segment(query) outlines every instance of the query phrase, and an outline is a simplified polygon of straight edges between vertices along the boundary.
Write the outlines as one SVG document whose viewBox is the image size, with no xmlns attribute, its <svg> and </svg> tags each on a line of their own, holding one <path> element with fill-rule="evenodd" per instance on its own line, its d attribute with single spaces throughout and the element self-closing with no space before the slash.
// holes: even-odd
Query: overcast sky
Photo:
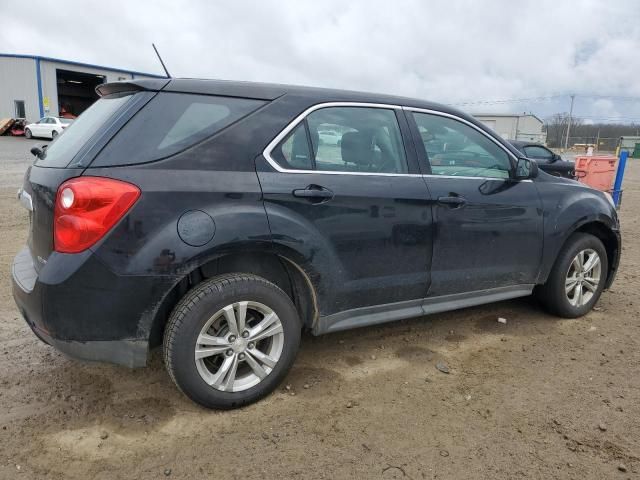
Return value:
<svg viewBox="0 0 640 480">
<path fill-rule="evenodd" d="M 0 52 L 42 55 L 154 73 L 163 73 L 149 44 L 155 42 L 173 76 L 268 81 L 391 93 L 456 104 L 469 111 L 518 112 L 530 111 L 543 117 L 569 109 L 569 93 L 577 93 L 575 115 L 590 119 L 620 119 L 640 123 L 640 4 L 638 0 L 494 0 L 422 0 L 222 1 L 128 1 L 116 0 L 50 1 L 30 0 L 26 2 L 0 0 Z M 479 101 L 534 98 L 538 100 L 490 104 L 467 104 Z"/>
</svg>

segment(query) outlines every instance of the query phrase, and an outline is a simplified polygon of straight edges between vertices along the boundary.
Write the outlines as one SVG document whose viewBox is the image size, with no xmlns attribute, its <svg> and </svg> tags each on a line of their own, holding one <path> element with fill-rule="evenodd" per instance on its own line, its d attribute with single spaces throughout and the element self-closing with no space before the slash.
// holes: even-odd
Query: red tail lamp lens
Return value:
<svg viewBox="0 0 640 480">
<path fill-rule="evenodd" d="M 126 213 L 135 203 L 140 196 L 140 190 L 137 186 L 123 181 L 100 177 L 87 177 L 75 178 L 65 182 L 58 188 L 54 212 L 54 248 L 57 252 L 66 253 L 78 253 L 92 246 L 104 236 Z"/>
</svg>

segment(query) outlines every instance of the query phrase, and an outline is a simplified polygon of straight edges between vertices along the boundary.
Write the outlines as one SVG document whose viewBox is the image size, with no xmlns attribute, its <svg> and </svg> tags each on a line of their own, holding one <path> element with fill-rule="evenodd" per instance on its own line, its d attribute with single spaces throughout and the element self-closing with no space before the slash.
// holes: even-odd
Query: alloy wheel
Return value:
<svg viewBox="0 0 640 480">
<path fill-rule="evenodd" d="M 283 351 L 284 343 L 284 332 L 282 324 L 276 313 L 269 307 L 261 303 L 249 301 L 240 301 L 226 306 L 218 311 L 206 322 L 197 339 L 194 353 L 197 370 L 204 381 L 213 388 L 226 392 L 237 392 L 246 390 L 258 384 L 273 371 Z"/>
<path fill-rule="evenodd" d="M 599 254 L 594 249 L 585 249 L 577 253 L 570 265 L 566 276 L 565 287 L 565 292 L 570 304 L 575 307 L 581 307 L 589 302 L 593 297 L 597 290 L 601 280 L 602 266 Z"/>
</svg>

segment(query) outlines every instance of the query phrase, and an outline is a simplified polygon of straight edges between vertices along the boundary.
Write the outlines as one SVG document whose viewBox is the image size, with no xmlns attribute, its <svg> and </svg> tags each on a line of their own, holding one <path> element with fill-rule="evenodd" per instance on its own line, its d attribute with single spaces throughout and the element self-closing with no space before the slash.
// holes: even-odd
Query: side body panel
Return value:
<svg viewBox="0 0 640 480">
<path fill-rule="evenodd" d="M 310 277 L 315 284 L 320 317 L 356 308 L 423 299 L 428 289 L 433 237 L 430 195 L 417 169 L 414 148 L 402 110 L 396 109 L 408 164 L 408 174 L 386 174 L 282 169 L 270 156 L 269 150 L 279 142 L 283 134 L 279 135 L 256 160 L 256 164 L 276 252 L 284 256 L 293 255 L 303 268 L 312 272 Z M 332 191 L 332 197 L 322 201 L 294 196 L 293 191 L 305 189 L 310 186 L 319 187 Z M 360 106 L 358 107 L 393 109 L 390 105 L 375 105 L 355 102 L 339 103 L 317 102 L 329 107 Z M 300 102 L 295 97 L 282 100 L 282 104 L 291 104 L 292 111 L 301 113 L 313 106 L 309 101 Z M 296 124 L 303 118 L 292 115 L 291 120 Z"/>
<path fill-rule="evenodd" d="M 469 178 L 451 178 L 428 175 L 425 179 L 434 198 L 457 196 L 464 198 L 467 202 L 459 207 L 436 203 L 433 208 L 435 227 L 434 251 L 432 269 L 432 287 L 429 292 L 430 296 L 447 295 L 514 285 L 533 284 L 538 277 L 543 246 L 543 232 L 542 213 L 538 192 L 533 182 L 504 179 Z"/>
<path fill-rule="evenodd" d="M 407 119 L 410 125 L 420 165 L 425 173 L 424 178 L 433 198 L 434 240 L 432 270 L 432 282 L 428 297 L 436 297 L 468 293 L 522 285 L 533 285 L 538 277 L 543 248 L 543 214 L 537 188 L 532 180 L 517 180 L 513 178 L 516 155 L 512 146 L 507 146 L 482 125 L 463 116 L 457 116 L 437 111 L 406 109 Z M 510 178 L 494 178 L 478 176 L 448 175 L 431 174 L 430 160 L 413 113 L 417 115 L 427 115 L 435 121 L 453 121 L 462 128 L 477 135 L 495 148 L 511 162 Z M 468 162 L 480 161 L 478 150 L 469 149 L 463 152 L 469 155 Z M 440 172 L 448 172 L 441 167 Z"/>
<path fill-rule="evenodd" d="M 276 251 L 285 256 L 294 251 L 298 262 L 313 270 L 321 316 L 370 305 L 390 303 L 423 298 L 428 290 L 431 255 L 431 212 L 427 189 L 419 176 L 383 176 L 327 175 L 320 173 L 285 173 L 274 171 L 261 157 L 259 175 Z M 307 199 L 294 197 L 291 192 L 311 184 L 320 185 L 334 192 L 334 198 L 322 204 L 312 204 Z"/>
<path fill-rule="evenodd" d="M 539 276 L 536 282 L 540 284 L 545 283 L 560 250 L 567 240 L 575 231 L 588 224 L 598 224 L 613 232 L 618 237 L 615 262 L 610 268 L 615 276 L 620 253 L 620 225 L 616 210 L 603 193 L 575 181 L 552 176 L 541 171 L 535 183 L 540 195 L 544 217 L 544 245 Z M 608 284 L 614 279 L 610 276 Z"/>
</svg>

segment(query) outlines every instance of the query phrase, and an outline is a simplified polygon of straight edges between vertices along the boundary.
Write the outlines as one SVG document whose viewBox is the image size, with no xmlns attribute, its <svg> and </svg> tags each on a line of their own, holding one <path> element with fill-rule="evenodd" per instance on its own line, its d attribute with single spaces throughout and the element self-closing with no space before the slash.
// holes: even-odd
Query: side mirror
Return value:
<svg viewBox="0 0 640 480">
<path fill-rule="evenodd" d="M 517 162 L 515 178 L 519 180 L 535 178 L 538 174 L 538 166 L 536 162 L 526 158 L 519 158 Z"/>
<path fill-rule="evenodd" d="M 552 157 L 552 162 L 556 162 L 555 161 L 561 160 L 561 156 L 555 153 L 554 153 Z"/>
<path fill-rule="evenodd" d="M 30 149 L 31 154 L 38 158 L 42 155 L 43 151 L 39 148 L 35 146 Z"/>
</svg>

